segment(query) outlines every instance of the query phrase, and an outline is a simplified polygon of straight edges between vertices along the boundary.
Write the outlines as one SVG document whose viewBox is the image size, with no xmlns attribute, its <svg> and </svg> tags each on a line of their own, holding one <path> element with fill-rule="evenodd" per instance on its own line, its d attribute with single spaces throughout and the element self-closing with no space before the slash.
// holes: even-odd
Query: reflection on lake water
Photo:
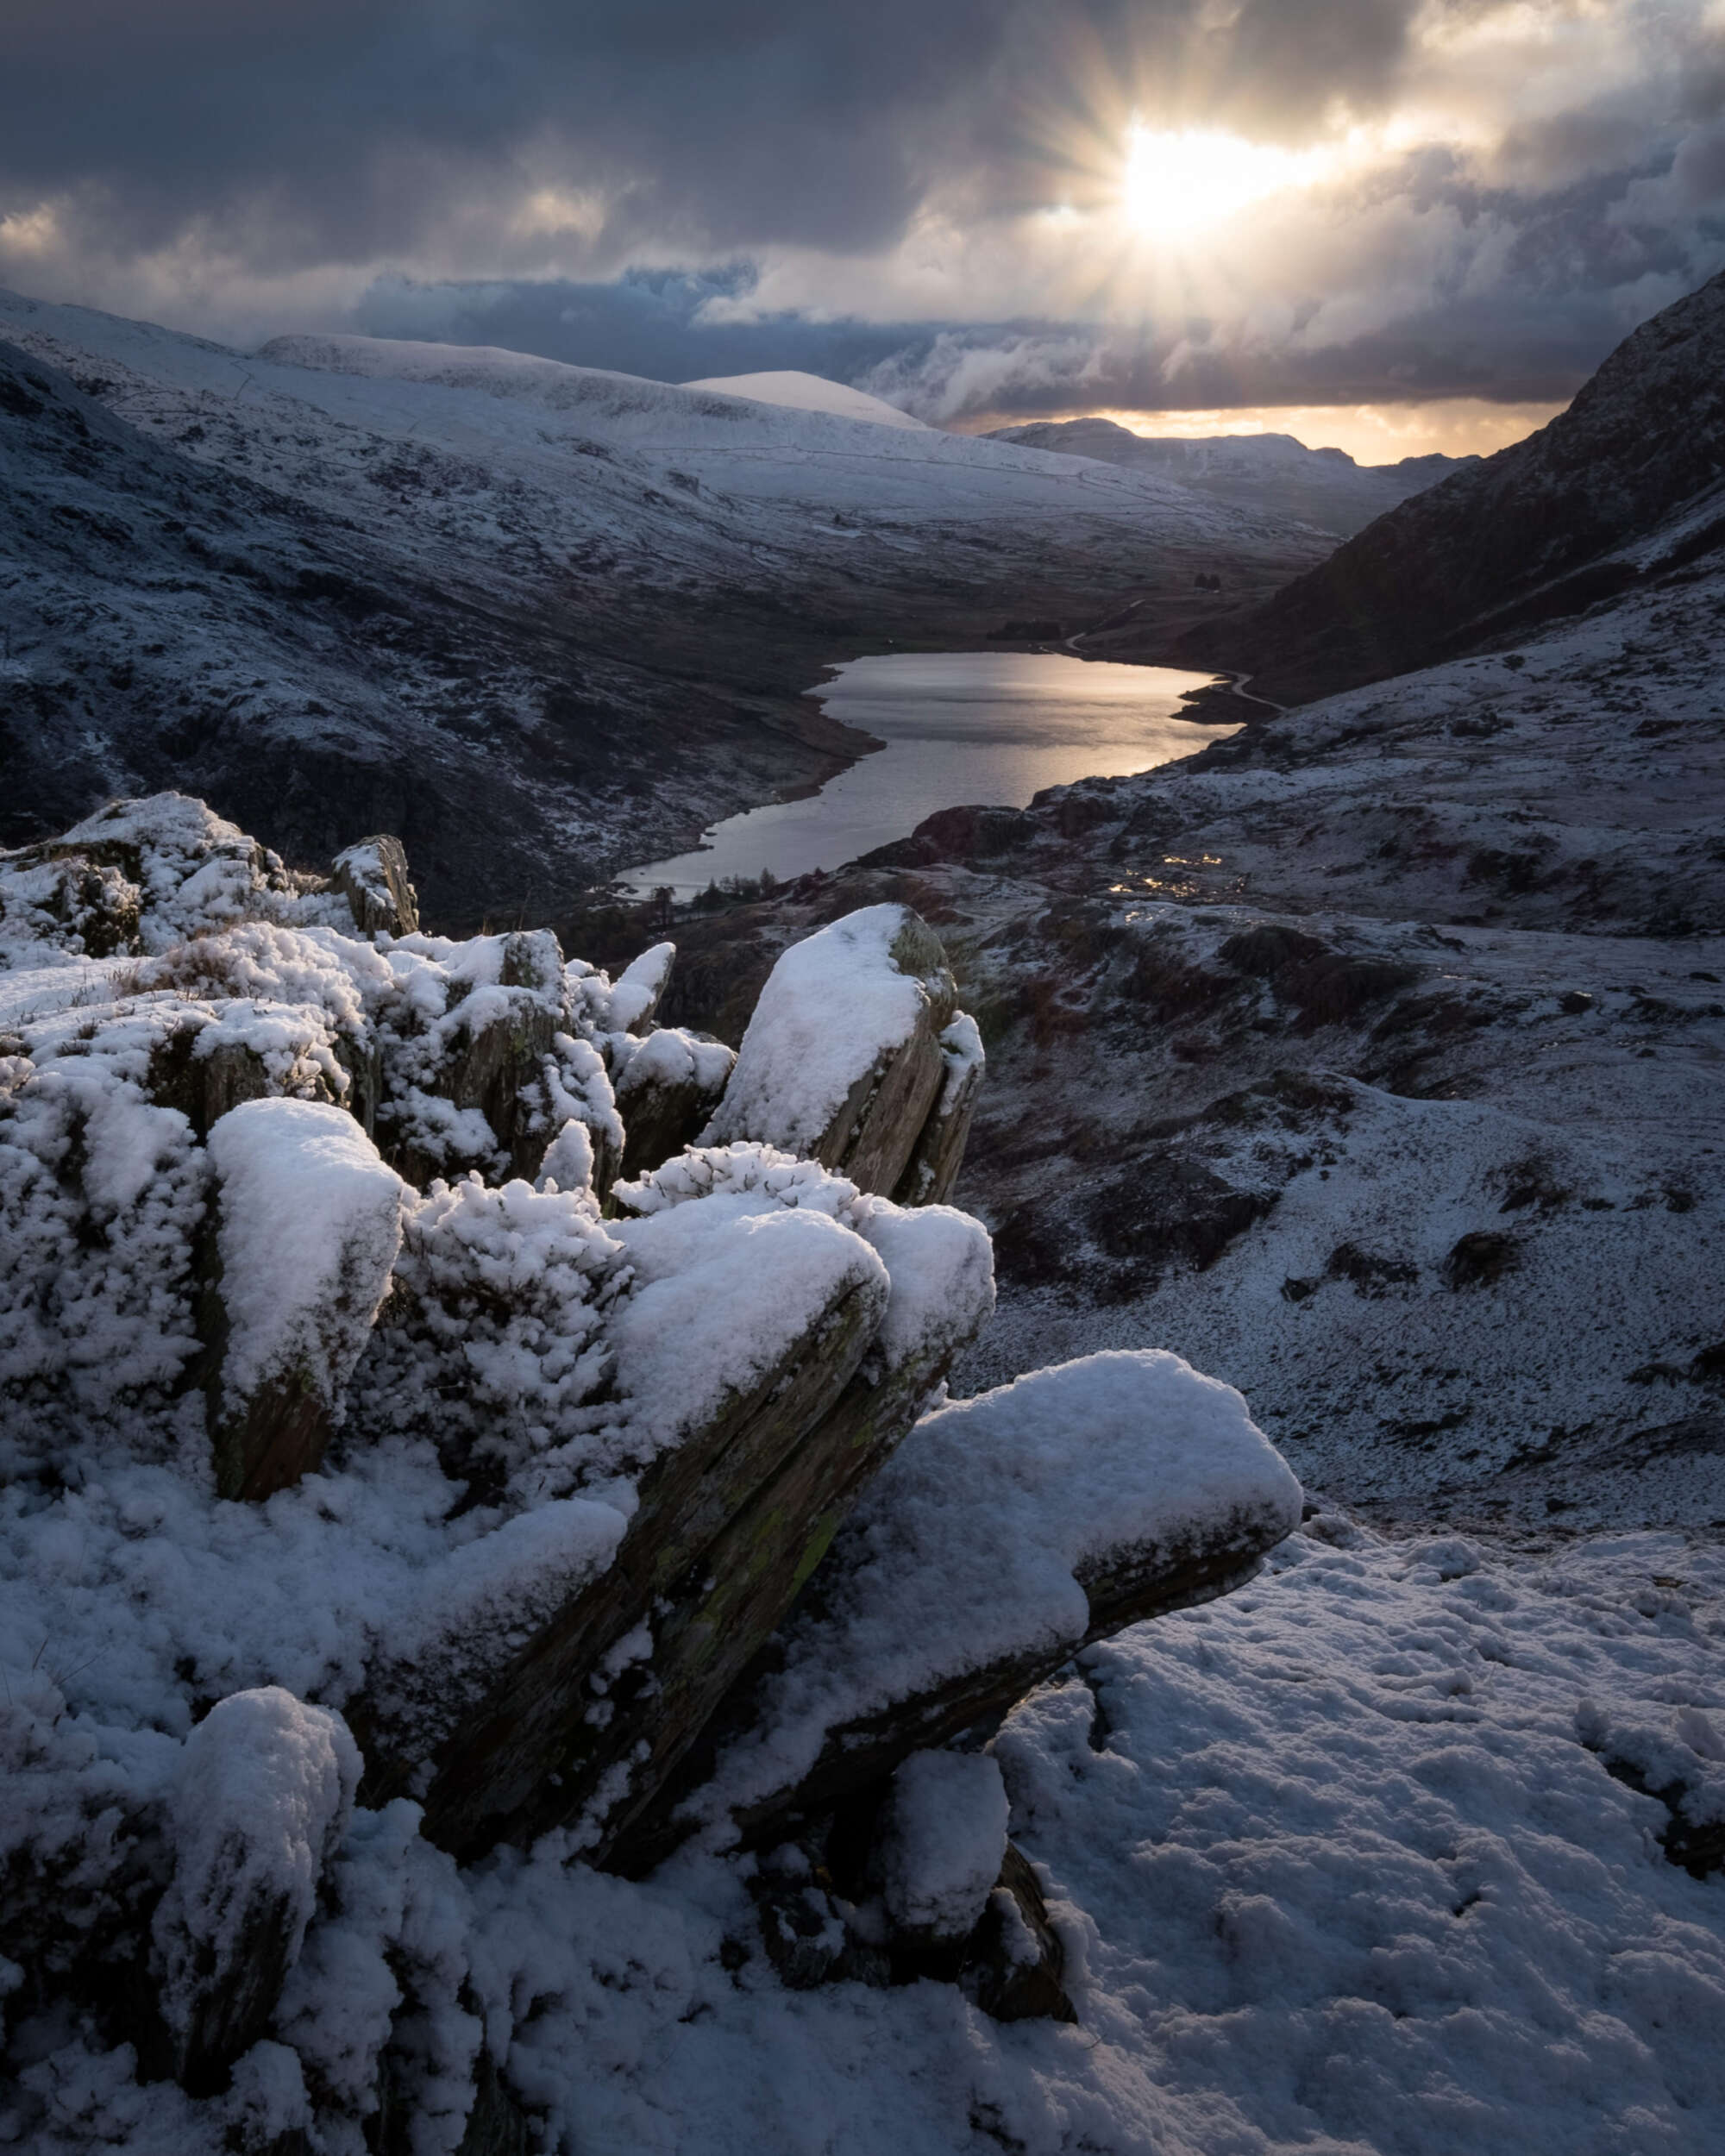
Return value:
<svg viewBox="0 0 1725 2156">
<path fill-rule="evenodd" d="M 1214 679 L 1206 674 L 1043 654 L 967 652 L 871 656 L 844 664 L 819 694 L 827 715 L 881 737 L 887 743 L 807 799 L 768 805 L 727 818 L 707 831 L 701 849 L 632 869 L 618 881 L 640 895 L 668 885 L 685 899 L 716 880 L 759 877 L 764 868 L 783 881 L 818 868 L 830 870 L 908 833 L 935 809 L 962 805 L 1026 805 L 1038 790 L 1086 777 L 1129 774 L 1186 755 L 1238 728 L 1198 725 L 1178 717 L 1180 696 Z"/>
</svg>

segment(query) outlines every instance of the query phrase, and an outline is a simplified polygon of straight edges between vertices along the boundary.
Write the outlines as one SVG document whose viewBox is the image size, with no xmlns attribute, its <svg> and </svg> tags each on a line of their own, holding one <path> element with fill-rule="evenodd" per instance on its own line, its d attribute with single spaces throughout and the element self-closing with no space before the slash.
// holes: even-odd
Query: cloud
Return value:
<svg viewBox="0 0 1725 2156">
<path fill-rule="evenodd" d="M 1081 400 L 1103 379 L 1106 347 L 1094 338 L 1070 333 L 1008 335 L 997 342 L 977 342 L 974 334 L 941 330 L 920 349 L 900 350 L 872 368 L 859 385 L 908 411 L 936 423 L 1007 407 L 1017 410 L 1029 399 L 1046 398 L 1066 406 Z"/>
<path fill-rule="evenodd" d="M 791 366 L 862 384 L 941 421 L 1068 409 L 1075 398 L 1123 408 L 1476 396 L 1519 402 L 1565 397 L 1636 319 L 1725 263 L 1725 41 L 1712 0 L 12 0 L 0 87 L 0 280 L 243 341 L 286 327 L 336 327 L 505 345 L 672 379 Z M 1199 128 L 1295 150 L 1316 178 L 1178 240 L 1130 226 L 1120 204 L 1126 129 L 1134 116 L 1150 128 Z"/>
</svg>

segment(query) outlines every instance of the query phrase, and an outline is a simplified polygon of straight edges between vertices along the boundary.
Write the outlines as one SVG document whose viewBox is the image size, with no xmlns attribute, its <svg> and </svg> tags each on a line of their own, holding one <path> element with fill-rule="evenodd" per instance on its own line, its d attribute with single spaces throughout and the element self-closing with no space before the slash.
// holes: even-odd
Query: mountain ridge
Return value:
<svg viewBox="0 0 1725 2156">
<path fill-rule="evenodd" d="M 1722 536 L 1685 513 L 1705 507 L 1725 476 L 1725 273 L 1643 323 L 1604 361 L 1565 411 L 1534 434 L 1391 510 L 1264 605 L 1212 619 L 1176 642 L 1181 664 L 1222 663 L 1251 672 L 1264 693 L 1290 704 L 1397 674 L 1519 632 L 1527 623 L 1578 613 L 1626 588 L 1678 547 L 1703 550 Z M 1665 527 L 1692 523 L 1696 530 L 1671 529 L 1664 554 L 1654 542 Z"/>
<path fill-rule="evenodd" d="M 1364 466 L 1339 448 L 1309 448 L 1292 435 L 1279 432 L 1192 437 L 1143 436 L 1114 422 L 1095 416 L 1063 421 L 1026 423 L 993 430 L 982 438 L 1011 442 L 1164 475 L 1220 498 L 1295 517 L 1343 536 L 1351 536 L 1390 507 L 1477 460 L 1432 454 L 1378 466 Z"/>
</svg>

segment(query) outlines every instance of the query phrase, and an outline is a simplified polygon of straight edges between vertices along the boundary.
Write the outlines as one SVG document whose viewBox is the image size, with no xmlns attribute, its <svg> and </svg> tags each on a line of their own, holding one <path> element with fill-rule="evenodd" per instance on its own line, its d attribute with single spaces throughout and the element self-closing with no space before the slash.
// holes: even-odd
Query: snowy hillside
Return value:
<svg viewBox="0 0 1725 2156">
<path fill-rule="evenodd" d="M 1109 420 L 1092 417 L 1068 421 L 1029 423 L 996 430 L 988 437 L 1086 457 L 1161 476 L 1245 509 L 1301 519 L 1347 537 L 1391 508 L 1477 460 L 1433 454 L 1382 466 L 1360 466 L 1346 452 L 1332 448 L 1309 448 L 1291 436 L 1278 433 L 1189 438 L 1141 436 Z"/>
<path fill-rule="evenodd" d="M 1047 791 L 1025 809 L 957 804 L 848 869 L 706 913 L 607 971 L 543 929 L 427 934 L 397 839 L 345 826 L 387 781 L 470 881 L 762 778 L 779 679 L 855 615 L 988 631 L 1009 587 L 1052 611 L 1154 525 L 1157 567 L 1083 642 L 1131 636 L 1194 567 L 1266 578 L 1289 533 L 1129 470 L 480 351 L 303 339 L 252 360 L 153 329 L 16 303 L 0 368 L 6 761 L 36 792 L 197 758 L 351 843 L 299 868 L 182 793 L 116 802 L 0 860 L 0 2138 L 39 2156 L 1709 2156 L 1725 2147 L 1725 562 L 1712 442 L 1722 283 L 1637 333 L 1559 428 L 1407 505 L 1341 553 L 1471 606 L 1517 548 L 1537 602 L 1437 662 L 1285 710 L 1246 680 L 1193 705 L 1243 725 L 1181 764 Z M 1350 587 L 1320 574 L 1295 610 L 1321 654 Z"/>
<path fill-rule="evenodd" d="M 754 400 L 800 410 L 825 411 L 846 417 L 904 429 L 925 430 L 927 423 L 868 393 L 799 370 L 776 370 L 749 374 L 699 379 L 682 384 L 685 388 Z"/>
<path fill-rule="evenodd" d="M 1242 1388 L 1309 1484 L 1391 1520 L 1682 1526 L 1725 1520 L 1725 1331 L 1716 1291 L 1725 1219 L 1725 700 L 1719 690 L 1725 568 L 1692 566 L 1496 656 L 1461 661 L 1284 714 L 1258 711 L 1243 734 L 1167 771 L 1065 788 L 1027 811 L 947 811 L 841 880 L 850 904 L 914 891 L 939 913 L 989 1044 L 993 1075 L 963 1187 L 997 1237 L 1002 1312 L 971 1373 L 991 1383 L 1032 1356 L 1140 1343 L 1170 1345 Z M 703 931 L 737 941 L 699 962 L 712 981 L 750 978 L 743 927 Z M 724 1025 L 721 997 L 681 1014 Z"/>
<path fill-rule="evenodd" d="M 16 839 L 67 820 L 110 794 L 187 783 L 305 860 L 380 824 L 405 833 L 434 909 L 547 908 L 614 867 L 687 843 L 711 818 L 831 774 L 857 745 L 802 695 L 831 660 L 921 636 L 976 641 L 1013 616 L 1098 617 L 1148 582 L 1189 590 L 1195 562 L 1262 595 L 1325 549 L 1305 529 L 1238 512 L 1164 480 L 918 427 L 895 427 L 489 351 L 348 338 L 281 338 L 254 355 L 101 314 L 0 295 L 0 338 L 10 340 L 0 442 L 10 502 L 0 657 L 28 724 L 4 830 Z"/>
</svg>

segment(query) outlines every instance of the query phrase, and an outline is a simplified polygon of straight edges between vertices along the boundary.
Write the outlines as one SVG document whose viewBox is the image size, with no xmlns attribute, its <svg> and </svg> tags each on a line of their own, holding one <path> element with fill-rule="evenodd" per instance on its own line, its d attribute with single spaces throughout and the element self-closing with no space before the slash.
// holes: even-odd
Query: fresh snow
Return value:
<svg viewBox="0 0 1725 2156">
<path fill-rule="evenodd" d="M 733 1976 L 726 1942 L 752 1936 L 743 1866 L 690 1852 L 640 1884 L 568 1865 L 563 1837 L 497 1855 L 464 1875 L 414 1837 L 412 1804 L 358 1813 L 336 1870 L 339 1908 L 310 1930 L 273 2040 L 242 2060 L 232 2096 L 198 2106 L 74 2035 L 22 2068 L 0 2121 L 41 2098 L 31 2156 L 74 2156 L 115 2143 L 139 2156 L 216 2156 L 230 2118 L 293 2123 L 303 2057 L 331 2079 L 360 2075 L 399 1996 L 401 1977 L 435 1965 L 468 1973 L 474 2012 L 421 2034 L 427 2065 L 458 2084 L 491 2028 L 514 2088 L 546 2113 L 549 2145 L 647 2156 L 992 2155 L 1007 2140 L 1031 2155 L 1343 2156 L 1698 2156 L 1725 2145 L 1725 2084 L 1716 2034 L 1725 2000 L 1725 1887 L 1688 1878 L 1654 1846 L 1664 1808 L 1615 1780 L 1584 1739 L 1604 1714 L 1677 1733 L 1720 1715 L 1725 1579 L 1716 1552 L 1676 1535 L 1625 1534 L 1530 1561 L 1504 1562 L 1456 1537 L 1388 1542 L 1333 1514 L 1308 1522 L 1250 1589 L 1085 1651 L 1074 1671 L 1018 1708 L 995 1741 L 1018 1839 L 1035 1863 L 1067 1949 L 1079 2026 L 994 2023 L 949 1986 L 786 1991 L 755 1952 Z M 426 2096 L 423 2146 L 452 2153 L 461 2119 Z"/>
<path fill-rule="evenodd" d="M 895 1771 L 886 1801 L 880 1848 L 884 1903 L 896 1924 L 962 1940 L 977 1924 L 1000 1871 L 1007 1837 L 1009 1804 L 999 1763 L 993 1756 L 932 1751 L 914 1752 Z"/>
<path fill-rule="evenodd" d="M 890 1298 L 870 1351 L 869 1369 L 891 1370 L 919 1356 L 938 1354 L 975 1337 L 993 1313 L 994 1295 L 992 1245 L 987 1232 L 975 1218 L 944 1205 L 904 1208 L 875 1194 L 862 1194 L 847 1179 L 763 1144 L 737 1143 L 725 1147 L 691 1147 L 646 1176 L 615 1186 L 614 1197 L 625 1212 L 645 1221 L 698 1199 L 705 1201 L 694 1219 L 773 1213 L 781 1208 L 826 1215 L 869 1244 L 888 1269 Z M 624 1224 L 618 1230 L 633 1251 L 643 1230 Z"/>
<path fill-rule="evenodd" d="M 186 2033 L 198 1984 L 210 1970 L 235 1971 L 254 1926 L 279 1933 L 288 1968 L 297 1959 L 317 1902 L 319 1877 L 347 1833 L 361 1769 L 361 1757 L 344 1721 L 325 1709 L 307 1705 L 278 1685 L 232 1694 L 216 1703 L 184 1745 L 170 1805 L 174 1873 L 153 1919 L 153 1934 L 164 1966 L 160 2002 L 165 2020 L 179 2034 Z"/>
<path fill-rule="evenodd" d="M 806 1210 L 760 1209 L 747 1198 L 720 1196 L 613 1225 L 635 1273 L 636 1287 L 612 1321 L 619 1387 L 637 1423 L 663 1444 L 706 1422 L 730 1399 L 747 1397 L 765 1382 L 825 1313 L 844 1301 L 871 1313 L 872 1332 L 886 1315 L 891 1290 L 886 1265 L 867 1244 L 826 1214 Z"/>
<path fill-rule="evenodd" d="M 949 1404 L 926 1415 L 864 1493 L 840 1534 L 819 1612 L 794 1612 L 785 1626 L 783 1665 L 762 1680 L 759 1727 L 734 1743 L 695 1803 L 710 1821 L 794 1785 L 813 1764 L 830 1733 L 969 1671 L 1082 1643 L 1091 1620 L 1081 1575 L 1111 1553 L 1155 1550 L 1173 1561 L 1185 1548 L 1246 1531 L 1288 1532 L 1300 1519 L 1301 1492 L 1295 1478 L 1251 1420 L 1240 1395 L 1163 1351 L 1106 1353 L 1031 1374 L 993 1392 Z"/>
<path fill-rule="evenodd" d="M 297 1377 L 331 1408 L 368 1338 L 400 1246 L 404 1185 L 353 1117 L 340 1107 L 309 1100 L 269 1098 L 243 1103 L 215 1123 L 207 1142 L 219 1189 L 221 1290 L 229 1328 L 223 1363 L 223 1390 L 232 1403 L 245 1400 L 267 1380 Z"/>
<path fill-rule="evenodd" d="M 681 385 L 686 388 L 803 411 L 828 412 L 843 417 L 902 429 L 926 430 L 926 423 L 872 394 L 799 370 L 775 370 L 734 376 L 697 379 Z"/>
<path fill-rule="evenodd" d="M 893 949 L 906 924 L 905 907 L 882 904 L 860 910 L 794 944 L 781 957 L 763 988 L 742 1040 L 737 1062 L 722 1104 L 700 1143 L 740 1139 L 763 1141 L 794 1154 L 812 1152 L 854 1087 L 884 1057 L 912 1038 L 927 993 L 916 976 L 900 970 Z"/>
</svg>

